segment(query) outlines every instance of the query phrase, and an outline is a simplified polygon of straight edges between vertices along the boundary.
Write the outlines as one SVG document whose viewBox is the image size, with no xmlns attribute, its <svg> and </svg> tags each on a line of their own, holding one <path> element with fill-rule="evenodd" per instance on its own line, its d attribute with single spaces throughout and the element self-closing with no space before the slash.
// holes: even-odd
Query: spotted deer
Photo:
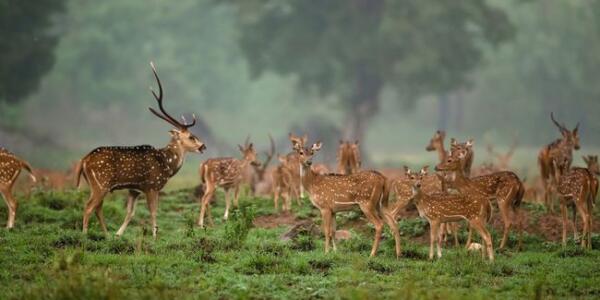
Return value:
<svg viewBox="0 0 600 300">
<path fill-rule="evenodd" d="M 284 164 L 284 168 L 291 178 L 290 185 L 290 190 L 292 198 L 295 198 L 299 205 L 301 202 L 301 198 L 304 198 L 304 188 L 301 182 L 301 180 L 303 169 L 300 162 L 299 157 L 296 151 L 292 150 L 291 152 L 286 155 L 286 164 Z M 305 133 L 302 137 L 289 133 L 289 139 L 293 147 L 298 147 L 303 148 L 308 140 L 308 136 Z"/>
<path fill-rule="evenodd" d="M 567 207 L 574 204 L 573 219 L 573 228 L 575 240 L 577 239 L 576 216 L 578 211 L 583 221 L 583 229 L 581 243 L 582 247 L 591 249 L 592 214 L 594 198 L 593 183 L 592 178 L 594 175 L 586 168 L 575 167 L 571 168 L 569 158 L 564 158 L 560 162 L 554 161 L 554 165 L 555 175 L 558 179 L 556 190 L 559 196 L 562 220 L 562 244 L 566 247 L 567 225 Z"/>
<path fill-rule="evenodd" d="M 159 89 L 158 94 L 152 89 L 153 95 L 158 104 L 159 112 L 152 108 L 148 108 L 154 115 L 175 127 L 170 132 L 171 140 L 165 147 L 158 149 L 148 145 L 125 147 L 117 146 L 96 148 L 80 160 L 76 169 L 76 186 L 79 188 L 81 177 L 86 180 L 91 190 L 90 196 L 84 208 L 83 221 L 83 232 L 87 233 L 90 215 L 95 212 L 103 231 L 107 232 L 102 210 L 103 199 L 108 192 L 124 189 L 129 191 L 127 202 L 127 212 L 124 222 L 117 232 L 116 236 L 121 236 L 124 232 L 135 213 L 136 200 L 140 193 L 145 193 L 152 224 L 152 234 L 156 239 L 158 228 L 156 218 L 158 206 L 159 193 L 171 177 L 175 175 L 183 164 L 187 152 L 202 153 L 206 148 L 205 144 L 188 130 L 196 123 L 195 115 L 191 123 L 187 123 L 182 116 L 183 122 L 180 122 L 167 113 L 163 106 L 163 89 L 154 64 L 151 63 L 152 70 Z"/>
<path fill-rule="evenodd" d="M 515 138 L 508 151 L 504 153 L 500 153 L 494 150 L 493 146 L 490 144 L 487 145 L 486 148 L 489 155 L 495 158 L 497 164 L 494 164 L 493 171 L 504 171 L 509 170 L 510 166 L 510 162 L 513 156 L 519 141 Z"/>
<path fill-rule="evenodd" d="M 494 256 L 492 238 L 485 226 L 486 221 L 483 217 L 489 203 L 486 198 L 477 193 L 463 193 L 459 194 L 444 192 L 438 192 L 430 194 L 425 193 L 421 188 L 423 176 L 427 176 L 427 171 L 424 167 L 418 174 L 411 172 L 410 179 L 412 183 L 412 194 L 411 199 L 416 205 L 420 216 L 426 219 L 430 225 L 430 244 L 429 259 L 433 259 L 434 255 L 434 243 L 437 243 L 437 257 L 441 259 L 441 237 L 439 234 L 440 225 L 447 222 L 455 222 L 463 220 L 467 220 L 471 228 L 475 228 L 482 237 L 485 243 L 489 260 L 493 262 Z M 443 163 L 437 166 L 444 165 Z"/>
<path fill-rule="evenodd" d="M 244 174 L 250 165 L 258 165 L 257 154 L 252 143 L 248 143 L 243 146 L 237 145 L 242 155 L 242 159 L 230 157 L 224 157 L 209 159 L 202 163 L 199 170 L 201 179 L 205 187 L 205 191 L 203 196 L 200 200 L 201 210 L 198 221 L 198 225 L 202 228 L 204 227 L 204 219 L 206 213 L 209 220 L 212 226 L 212 218 L 210 212 L 210 201 L 214 194 L 217 187 L 222 187 L 225 191 L 225 201 L 226 205 L 224 215 L 224 219 L 227 221 L 230 207 L 230 191 L 234 191 L 234 206 L 238 208 L 239 189 Z"/>
<path fill-rule="evenodd" d="M 458 151 L 462 151 L 466 154 L 463 160 L 461 160 L 462 168 L 463 172 L 466 177 L 471 177 L 471 171 L 474 158 L 473 143 L 474 145 L 473 139 L 470 139 L 463 143 L 459 143 L 455 138 L 451 138 L 451 148 L 450 152 L 452 156 L 452 154 Z"/>
<path fill-rule="evenodd" d="M 282 206 L 282 210 L 286 212 L 290 211 L 291 207 L 291 192 L 292 176 L 285 165 L 287 164 L 287 156 L 283 156 L 279 155 L 278 159 L 280 163 L 276 168 L 272 174 L 272 190 L 275 210 L 279 210 L 279 200 L 281 197 L 283 201 Z"/>
<path fill-rule="evenodd" d="M 570 167 L 572 160 L 572 151 L 580 149 L 578 129 L 579 122 L 573 130 L 568 130 L 564 125 L 557 122 L 554 117 L 553 113 L 550 114 L 551 120 L 560 131 L 562 138 L 558 139 L 542 148 L 538 155 L 538 164 L 542 181 L 544 188 L 544 203 L 553 211 L 554 207 L 551 202 L 553 186 L 557 185 L 558 179 L 556 174 L 558 174 L 554 168 L 555 162 L 563 163 L 565 157 L 567 159 L 568 167 Z"/>
<path fill-rule="evenodd" d="M 587 166 L 587 168 L 591 176 L 591 184 L 592 200 L 592 204 L 594 204 L 597 197 L 599 185 L 599 182 L 597 176 L 599 176 L 600 174 L 600 165 L 598 162 L 598 156 L 596 155 L 586 155 L 588 156 L 583 156 L 583 159 Z"/>
<path fill-rule="evenodd" d="M 338 173 L 347 175 L 350 174 L 355 173 L 360 169 L 361 165 L 361 161 L 359 145 L 359 141 L 357 140 L 354 142 L 340 140 L 337 154 L 338 166 Z"/>
<path fill-rule="evenodd" d="M 18 203 L 16 199 L 13 195 L 13 187 L 22 169 L 24 169 L 29 172 L 30 181 L 36 182 L 37 180 L 29 163 L 24 160 L 19 158 L 15 155 L 4 148 L 0 148 L 0 192 L 8 208 L 8 218 L 6 226 L 7 230 L 13 228 L 15 220 Z"/>
<path fill-rule="evenodd" d="M 265 159 L 263 162 L 259 162 L 255 164 L 251 164 L 252 166 L 252 174 L 249 183 L 252 194 L 254 195 L 261 192 L 261 187 L 267 184 L 270 180 L 269 176 L 267 176 L 267 171 L 271 169 L 269 169 L 269 165 L 272 159 L 275 154 L 275 144 L 270 133 L 269 135 L 270 147 L 269 151 L 264 151 Z"/>
<path fill-rule="evenodd" d="M 383 228 L 385 222 L 391 228 L 395 241 L 396 256 L 400 256 L 401 252 L 399 231 L 394 220 L 384 207 L 387 206 L 388 189 L 387 178 L 375 171 L 363 171 L 349 175 L 333 174 L 319 174 L 311 169 L 312 158 L 321 148 L 322 144 L 318 141 L 309 148 L 301 147 L 297 144 L 293 145 L 303 169 L 302 184 L 308 192 L 311 203 L 321 212 L 323 223 L 323 230 L 325 237 L 325 253 L 329 252 L 330 244 L 336 251 L 335 238 L 335 213 L 350 210 L 358 206 L 367 218 L 375 227 L 375 236 L 370 256 L 376 256 Z"/>
</svg>

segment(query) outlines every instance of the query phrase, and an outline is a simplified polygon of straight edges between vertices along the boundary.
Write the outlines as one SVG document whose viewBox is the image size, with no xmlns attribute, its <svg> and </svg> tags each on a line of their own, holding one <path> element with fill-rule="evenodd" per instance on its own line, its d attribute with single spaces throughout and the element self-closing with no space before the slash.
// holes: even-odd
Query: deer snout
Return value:
<svg viewBox="0 0 600 300">
<path fill-rule="evenodd" d="M 312 161 L 310 160 L 309 160 L 305 162 L 306 166 L 311 166 L 312 165 Z"/>
<path fill-rule="evenodd" d="M 198 152 L 202 153 L 206 150 L 207 146 L 206 148 L 205 144 L 203 144 L 198 148 Z"/>
<path fill-rule="evenodd" d="M 426 151 L 434 151 L 435 149 L 432 145 L 428 145 L 426 148 Z"/>
<path fill-rule="evenodd" d="M 421 182 L 416 182 L 415 185 L 418 189 L 419 188 L 421 187 Z"/>
</svg>

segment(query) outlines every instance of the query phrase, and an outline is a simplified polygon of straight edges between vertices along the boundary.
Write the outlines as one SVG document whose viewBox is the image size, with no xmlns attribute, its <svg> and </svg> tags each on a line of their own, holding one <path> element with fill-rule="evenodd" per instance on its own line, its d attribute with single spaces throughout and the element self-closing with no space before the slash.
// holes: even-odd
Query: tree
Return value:
<svg viewBox="0 0 600 300">
<path fill-rule="evenodd" d="M 1 0 L 0 5 L 0 21 L 4 25 L 0 27 L 0 54 L 0 102 L 16 103 L 35 91 L 43 75 L 50 70 L 54 62 L 54 49 L 58 40 L 57 32 L 51 30 L 52 18 L 55 14 L 61 12 L 64 8 L 63 0 L 22 1 L 17 0 Z"/>
<path fill-rule="evenodd" d="M 384 87 L 391 87 L 400 93 L 404 101 L 409 103 L 426 94 L 440 94 L 468 84 L 468 73 L 480 63 L 482 49 L 481 45 L 489 44 L 495 46 L 513 36 L 513 27 L 502 10 L 491 6 L 482 0 L 457 1 L 375 0 L 336 0 L 319 2 L 299 0 L 282 1 L 278 0 L 230 0 L 238 9 L 239 23 L 242 32 L 239 41 L 244 54 L 250 62 L 252 75 L 256 77 L 270 70 L 283 75 L 296 75 L 301 89 L 315 91 L 323 96 L 332 95 L 338 97 L 340 106 L 345 112 L 345 137 L 364 139 L 365 126 L 378 111 L 380 94 Z"/>
</svg>

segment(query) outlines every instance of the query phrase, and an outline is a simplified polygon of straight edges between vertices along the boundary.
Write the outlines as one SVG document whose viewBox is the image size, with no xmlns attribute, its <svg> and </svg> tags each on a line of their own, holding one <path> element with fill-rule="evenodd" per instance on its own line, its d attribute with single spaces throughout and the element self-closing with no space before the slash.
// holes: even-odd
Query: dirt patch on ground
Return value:
<svg viewBox="0 0 600 300">
<path fill-rule="evenodd" d="M 274 214 L 264 215 L 257 217 L 253 221 L 253 225 L 258 228 L 265 228 L 270 229 L 275 228 L 282 225 L 294 225 L 298 223 L 299 219 L 292 213 L 280 213 L 278 214 Z"/>
</svg>

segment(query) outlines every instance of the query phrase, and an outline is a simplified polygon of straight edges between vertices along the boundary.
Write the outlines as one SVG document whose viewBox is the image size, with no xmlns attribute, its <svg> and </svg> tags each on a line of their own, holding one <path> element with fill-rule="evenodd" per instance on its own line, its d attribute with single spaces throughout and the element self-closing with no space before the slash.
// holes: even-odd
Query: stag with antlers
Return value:
<svg viewBox="0 0 600 300">
<path fill-rule="evenodd" d="M 338 166 L 338 173 L 347 175 L 355 173 L 360 169 L 361 165 L 361 161 L 359 145 L 359 141 L 357 140 L 354 142 L 340 140 L 337 154 Z"/>
<path fill-rule="evenodd" d="M 550 114 L 551 120 L 560 131 L 562 138 L 558 139 L 542 148 L 538 155 L 538 164 L 542 181 L 544 188 L 544 202 L 552 211 L 554 207 L 551 200 L 551 194 L 552 186 L 556 186 L 558 182 L 558 177 L 555 175 L 558 174 L 554 168 L 555 164 L 563 163 L 566 158 L 567 164 L 564 170 L 568 170 L 572 162 L 572 151 L 580 149 L 578 132 L 579 122 L 573 130 L 568 130 L 565 125 L 557 122 L 554 117 L 553 113 Z"/>
<path fill-rule="evenodd" d="M 482 237 L 486 247 L 489 260 L 493 262 L 494 256 L 492 238 L 489 232 L 485 227 L 485 212 L 489 204 L 486 198 L 479 193 L 468 193 L 456 194 L 444 192 L 440 192 L 429 194 L 422 191 L 421 184 L 423 177 L 427 175 L 427 168 L 425 167 L 418 174 L 412 173 L 409 169 L 407 172 L 412 184 L 412 192 L 411 199 L 416 205 L 420 216 L 426 219 L 430 225 L 430 244 L 429 259 L 433 259 L 434 253 L 434 243 L 437 243 L 437 257 L 441 259 L 441 236 L 438 232 L 441 224 L 449 222 L 454 222 L 462 220 L 467 220 L 471 228 L 475 228 Z M 445 165 L 443 163 L 437 166 Z"/>
<path fill-rule="evenodd" d="M 31 166 L 26 161 L 19 158 L 15 155 L 4 148 L 0 148 L 0 192 L 8 208 L 8 218 L 6 228 L 10 229 L 14 227 L 14 225 L 18 203 L 16 199 L 13 195 L 13 187 L 22 169 L 24 169 L 29 172 L 29 176 L 33 182 L 36 182 L 36 178 L 33 174 Z"/>
<path fill-rule="evenodd" d="M 258 165 L 257 155 L 253 145 L 247 139 L 244 146 L 237 145 L 242 155 L 242 159 L 238 159 L 231 157 L 225 157 L 209 159 L 202 163 L 199 170 L 201 179 L 205 187 L 204 196 L 200 199 L 201 209 L 198 224 L 202 229 L 204 226 L 204 217 L 206 213 L 212 226 L 212 218 L 210 212 L 210 201 L 214 195 L 216 188 L 221 186 L 225 191 L 225 200 L 226 206 L 224 215 L 224 219 L 227 220 L 230 207 L 230 191 L 233 190 L 234 194 L 234 206 L 238 208 L 239 190 L 244 174 L 250 165 Z"/>
<path fill-rule="evenodd" d="M 117 232 L 117 236 L 122 235 L 135 213 L 136 200 L 140 192 L 145 194 L 152 224 L 152 235 L 156 238 L 158 227 L 156 220 L 158 206 L 159 194 L 169 179 L 175 175 L 181 167 L 187 152 L 202 153 L 206 148 L 205 144 L 188 130 L 197 123 L 194 115 L 192 123 L 187 123 L 182 116 L 183 122 L 179 121 L 166 112 L 163 106 L 163 89 L 154 64 L 151 63 L 152 70 L 159 89 L 158 95 L 152 90 L 153 95 L 158 104 L 159 112 L 152 108 L 148 108 L 154 115 L 175 127 L 170 131 L 171 140 L 164 148 L 158 149 L 148 145 L 128 147 L 104 147 L 96 148 L 88 154 L 78 163 L 76 172 L 77 186 L 79 186 L 81 177 L 84 177 L 91 189 L 90 197 L 85 206 L 83 217 L 83 233 L 87 232 L 90 215 L 95 212 L 103 231 L 107 232 L 102 210 L 103 199 L 107 193 L 115 190 L 126 189 L 130 191 L 127 202 L 127 212 L 124 222 Z"/>
<path fill-rule="evenodd" d="M 336 212 L 350 210 L 358 206 L 367 218 L 375 227 L 375 237 L 370 256 L 376 256 L 384 224 L 387 223 L 394 236 L 397 257 L 401 255 L 399 231 L 394 219 L 383 207 L 387 205 L 387 198 L 389 193 L 387 179 L 377 171 L 363 171 L 349 175 L 331 174 L 323 175 L 311 170 L 312 158 L 321 148 L 322 143 L 314 143 L 311 148 L 302 147 L 297 143 L 292 145 L 297 154 L 303 170 L 302 184 L 308 191 L 311 203 L 320 210 L 323 221 L 323 230 L 325 237 L 325 252 L 329 251 L 330 243 L 336 251 L 335 238 L 335 216 Z"/>
</svg>

